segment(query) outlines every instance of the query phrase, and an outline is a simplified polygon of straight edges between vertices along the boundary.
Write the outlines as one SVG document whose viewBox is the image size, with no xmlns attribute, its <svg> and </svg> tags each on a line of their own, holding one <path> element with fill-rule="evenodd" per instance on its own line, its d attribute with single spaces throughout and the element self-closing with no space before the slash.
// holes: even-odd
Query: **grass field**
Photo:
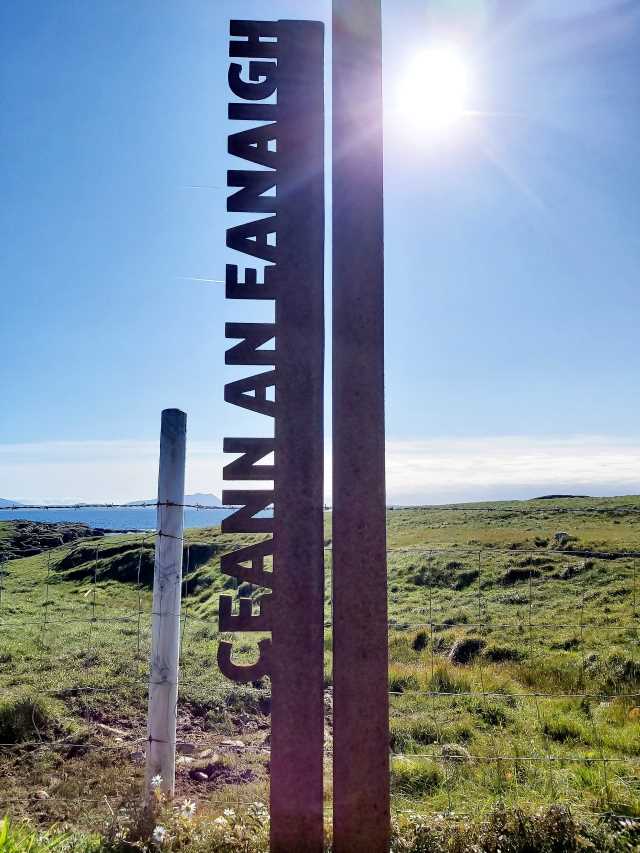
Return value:
<svg viewBox="0 0 640 853">
<path fill-rule="evenodd" d="M 640 497 L 609 499 L 567 499 L 440 508 L 393 509 L 388 515 L 392 793 L 398 836 L 394 849 L 443 851 L 632 850 L 640 808 L 640 651 L 638 646 L 636 552 L 640 553 Z M 129 535 L 83 541 L 5 563 L 0 610 L 0 811 L 43 831 L 54 824 L 67 834 L 65 844 L 100 844 L 86 833 L 102 833 L 118 844 L 135 823 L 144 761 L 147 657 L 149 652 L 153 537 Z M 239 688 L 216 673 L 217 593 L 236 584 L 219 573 L 220 555 L 252 538 L 224 536 L 212 529 L 187 531 L 179 738 L 178 795 L 197 802 L 201 837 L 177 817 L 171 844 L 187 849 L 260 849 L 259 816 L 247 815 L 246 804 L 268 800 L 269 684 Z M 226 808 L 233 808 L 249 846 L 216 847 L 204 828 Z M 327 770 L 331 760 L 331 590 L 326 580 L 326 694 Z M 545 847 L 541 837 L 567 835 L 565 846 Z M 326 517 L 326 564 L 329 577 L 331 529 Z M 0 523 L 0 546 L 10 538 L 7 525 Z M 513 846 L 489 846 L 502 833 Z M 558 548 L 553 535 L 562 530 L 569 539 Z M 248 638 L 244 650 L 249 656 L 254 640 Z"/>
</svg>

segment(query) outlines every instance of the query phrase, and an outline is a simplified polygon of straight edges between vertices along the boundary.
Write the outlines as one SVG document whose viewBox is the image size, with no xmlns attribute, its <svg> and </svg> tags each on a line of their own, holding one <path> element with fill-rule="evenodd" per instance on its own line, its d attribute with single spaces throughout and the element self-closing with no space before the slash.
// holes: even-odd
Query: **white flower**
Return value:
<svg viewBox="0 0 640 853">
<path fill-rule="evenodd" d="M 168 834 L 166 828 L 158 824 L 154 829 L 152 835 L 152 840 L 155 844 L 162 845 L 166 839 Z"/>
<path fill-rule="evenodd" d="M 163 781 L 163 777 L 159 774 L 152 776 L 151 782 L 151 786 L 154 788 L 159 788 Z"/>
<path fill-rule="evenodd" d="M 222 827 L 228 825 L 228 822 L 225 817 L 221 816 L 220 816 L 214 820 L 213 823 L 218 826 Z"/>
<path fill-rule="evenodd" d="M 181 812 L 184 817 L 194 817 L 196 810 L 196 803 L 188 799 L 185 799 L 181 807 Z"/>
<path fill-rule="evenodd" d="M 226 818 L 231 818 L 235 817 L 235 812 L 233 809 L 229 808 L 225 809 L 223 813 Z"/>
</svg>

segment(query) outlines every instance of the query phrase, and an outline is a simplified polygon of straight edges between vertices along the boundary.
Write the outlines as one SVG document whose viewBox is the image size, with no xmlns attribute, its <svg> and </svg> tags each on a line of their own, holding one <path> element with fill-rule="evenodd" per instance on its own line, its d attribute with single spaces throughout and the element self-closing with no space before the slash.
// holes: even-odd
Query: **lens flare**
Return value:
<svg viewBox="0 0 640 853">
<path fill-rule="evenodd" d="M 471 78 L 469 66 L 459 48 L 453 45 L 442 45 L 423 50 L 412 59 L 401 81 L 399 96 L 399 105 L 403 114 L 409 118 L 416 127 L 427 132 L 441 133 L 450 129 L 462 119 L 468 110 L 468 102 L 471 91 Z"/>
</svg>

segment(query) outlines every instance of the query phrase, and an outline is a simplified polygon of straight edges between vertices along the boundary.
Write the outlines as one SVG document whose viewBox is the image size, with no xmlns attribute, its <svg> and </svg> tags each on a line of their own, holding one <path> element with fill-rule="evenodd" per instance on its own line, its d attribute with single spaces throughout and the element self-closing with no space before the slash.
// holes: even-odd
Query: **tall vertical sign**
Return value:
<svg viewBox="0 0 640 853">
<path fill-rule="evenodd" d="M 324 152 L 323 75 L 324 25 L 305 21 L 231 21 L 229 84 L 234 97 L 228 115 L 239 127 L 229 138 L 229 153 L 245 161 L 242 168 L 228 172 L 229 212 L 248 214 L 246 221 L 227 230 L 227 246 L 247 256 L 245 267 L 227 266 L 225 295 L 232 300 L 268 300 L 274 303 L 274 323 L 239 322 L 226 324 L 226 337 L 235 342 L 226 352 L 226 364 L 262 369 L 225 385 L 225 401 L 269 418 L 273 423 L 273 438 L 225 438 L 224 450 L 239 456 L 224 468 L 225 481 L 273 481 L 273 489 L 236 489 L 223 492 L 223 503 L 238 507 L 221 525 L 225 533 L 268 533 L 264 541 L 222 557 L 222 572 L 268 590 L 257 603 L 247 598 L 220 597 L 220 632 L 254 632 L 259 635 L 253 660 L 248 664 L 235 658 L 232 640 L 219 644 L 218 661 L 223 674 L 238 682 L 251 682 L 270 675 L 272 688 L 271 789 L 271 849 L 277 853 L 321 853 L 323 846 L 323 640 L 324 570 L 323 566 Z M 259 465 L 273 453 L 273 463 Z M 273 518 L 264 514 L 273 503 Z"/>
<path fill-rule="evenodd" d="M 377 0 L 333 0 L 333 535 L 334 809 L 334 852 L 339 853 L 386 853 L 389 849 L 389 775 L 386 541 L 384 445 L 384 273 L 381 1 Z"/>
</svg>

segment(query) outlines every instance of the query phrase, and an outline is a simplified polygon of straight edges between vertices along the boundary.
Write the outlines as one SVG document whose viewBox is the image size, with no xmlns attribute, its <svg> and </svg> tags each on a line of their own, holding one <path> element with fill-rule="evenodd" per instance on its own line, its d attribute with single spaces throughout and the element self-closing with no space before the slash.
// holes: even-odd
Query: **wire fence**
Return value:
<svg viewBox="0 0 640 853">
<path fill-rule="evenodd" d="M 390 713 L 392 784 L 395 811 L 426 809 L 455 818 L 467 813 L 471 787 L 485 792 L 485 801 L 536 804 L 546 801 L 563 802 L 609 816 L 634 816 L 640 807 L 640 667 L 637 597 L 637 555 L 633 550 L 591 551 L 561 548 L 401 546 L 389 550 Z M 139 798 L 143 773 L 152 609 L 151 583 L 154 541 L 164 533 L 153 530 L 65 542 L 20 562 L 0 557 L 0 698 L 13 701 L 13 723 L 0 715 L 0 807 L 53 819 L 82 820 L 98 808 L 109 812 Z M 217 615 L 210 594 L 224 583 L 212 564 L 233 540 L 207 552 L 196 530 L 184 535 L 178 730 L 177 795 L 196 798 L 206 809 L 241 808 L 268 797 L 269 725 L 269 685 L 260 683 L 241 688 L 224 681 L 216 669 Z M 23 511 L 159 508 L 158 502 L 136 505 L 109 504 L 1 507 L 9 516 Z M 326 688 L 327 768 L 332 758 L 332 694 L 329 668 Z M 331 639 L 330 590 L 328 586 L 325 619 L 327 650 Z M 623 505 L 606 507 L 608 512 L 634 509 Z M 184 509 L 212 509 L 198 504 L 184 504 Z M 52 711 L 45 706 L 48 699 L 60 704 Z M 432 510 L 466 512 L 467 507 Z"/>
</svg>

